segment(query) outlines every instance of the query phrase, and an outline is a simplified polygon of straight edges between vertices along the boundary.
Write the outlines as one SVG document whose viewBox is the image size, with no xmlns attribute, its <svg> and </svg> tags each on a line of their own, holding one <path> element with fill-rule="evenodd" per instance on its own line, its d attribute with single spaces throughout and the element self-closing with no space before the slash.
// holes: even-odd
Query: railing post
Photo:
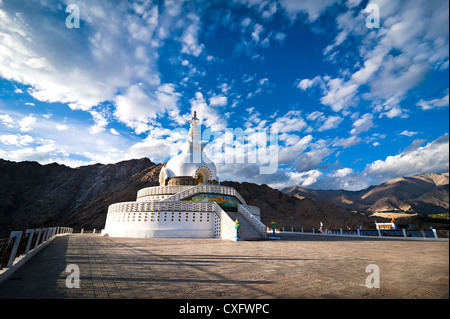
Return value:
<svg viewBox="0 0 450 319">
<path fill-rule="evenodd" d="M 344 229 L 340 228 L 340 234 L 343 235 L 343 230 Z"/>
<path fill-rule="evenodd" d="M 358 236 L 361 236 L 361 233 L 359 227 L 357 230 Z"/>
<path fill-rule="evenodd" d="M 304 233 L 304 230 L 302 226 L 301 229 L 301 233 Z"/>
<path fill-rule="evenodd" d="M 42 229 L 37 229 L 36 231 L 38 232 L 37 239 L 36 237 L 36 242 L 34 248 L 38 247 L 42 234 Z"/>
<path fill-rule="evenodd" d="M 6 267 L 10 269 L 13 264 L 14 260 L 16 256 L 17 250 L 21 240 L 22 235 L 22 231 L 12 231 L 10 234 L 10 238 L 15 238 L 13 246 L 11 250 L 8 262 Z"/>
<path fill-rule="evenodd" d="M 34 229 L 27 229 L 25 233 L 29 233 L 29 237 L 26 247 L 24 254 L 28 254 L 28 253 L 30 249 L 32 238 L 33 240 Z"/>
<path fill-rule="evenodd" d="M 315 228 L 312 228 L 313 232 L 314 234 L 315 232 Z"/>
<path fill-rule="evenodd" d="M 47 239 L 48 232 L 48 228 L 43 228 L 43 232 L 42 237 L 43 235 L 42 239 L 42 243 L 44 243 Z"/>
<path fill-rule="evenodd" d="M 438 237 L 436 229 L 432 228 L 432 231 L 435 238 L 439 238 Z"/>
<path fill-rule="evenodd" d="M 381 232 L 379 228 L 378 231 L 378 236 L 381 237 Z"/>
<path fill-rule="evenodd" d="M 406 230 L 404 229 L 402 229 L 403 235 L 405 237 L 407 237 Z"/>
</svg>

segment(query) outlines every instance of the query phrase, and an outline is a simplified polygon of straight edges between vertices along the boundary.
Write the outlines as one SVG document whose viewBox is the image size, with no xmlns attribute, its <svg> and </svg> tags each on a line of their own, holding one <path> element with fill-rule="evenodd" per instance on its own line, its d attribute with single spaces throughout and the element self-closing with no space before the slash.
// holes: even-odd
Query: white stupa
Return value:
<svg viewBox="0 0 450 319">
<path fill-rule="evenodd" d="M 236 220 L 240 222 L 239 238 L 266 238 L 266 226 L 261 223 L 259 207 L 247 205 L 242 197 L 234 188 L 220 185 L 215 165 L 206 155 L 203 151 L 204 145 L 200 144 L 198 128 L 199 121 L 195 111 L 193 117 L 189 120 L 190 128 L 187 141 L 180 154 L 170 159 L 161 170 L 159 177 L 160 186 L 149 187 L 139 190 L 136 201 L 130 202 L 117 203 L 109 206 L 105 226 L 101 234 L 113 237 L 134 237 L 145 238 L 150 237 L 195 238 L 220 238 L 234 240 L 238 239 L 236 231 Z"/>
</svg>

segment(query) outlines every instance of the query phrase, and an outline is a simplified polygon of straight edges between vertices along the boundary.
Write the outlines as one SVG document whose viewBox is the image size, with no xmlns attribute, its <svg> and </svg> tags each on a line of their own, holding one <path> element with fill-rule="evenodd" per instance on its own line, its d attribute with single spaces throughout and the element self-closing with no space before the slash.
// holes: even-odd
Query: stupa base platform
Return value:
<svg viewBox="0 0 450 319">
<path fill-rule="evenodd" d="M 113 231 L 109 230 L 107 231 L 103 230 L 101 234 L 102 236 L 115 237 L 145 238 L 214 238 L 214 231 L 212 230 L 191 229 L 187 230 L 180 229 L 172 230 L 160 230 L 162 229 L 154 230 L 131 229 L 129 230 L 123 230 Z"/>
</svg>

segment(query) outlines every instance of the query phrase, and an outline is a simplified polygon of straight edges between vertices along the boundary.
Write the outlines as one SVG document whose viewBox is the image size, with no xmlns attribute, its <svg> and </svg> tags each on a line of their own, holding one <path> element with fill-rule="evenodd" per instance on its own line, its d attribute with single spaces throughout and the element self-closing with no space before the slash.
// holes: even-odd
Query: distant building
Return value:
<svg viewBox="0 0 450 319">
<path fill-rule="evenodd" d="M 182 152 L 169 160 L 161 170 L 159 177 L 159 186 L 143 188 L 137 192 L 137 201 L 118 203 L 109 206 L 105 226 L 101 234 L 113 237 L 137 237 L 210 238 L 236 239 L 236 218 L 240 224 L 239 237 L 266 237 L 266 226 L 261 223 L 259 207 L 247 205 L 244 199 L 234 188 L 220 185 L 215 165 L 203 152 L 204 145 L 199 143 L 198 120 L 195 111 L 193 116 L 190 120 L 190 129 L 188 133 L 188 141 L 182 148 Z"/>
<path fill-rule="evenodd" d="M 392 218 L 390 223 L 379 223 L 375 222 L 377 231 L 378 230 L 392 230 L 403 229 L 407 229 L 411 230 L 411 225 L 409 224 L 402 224 L 396 223 L 394 218 Z"/>
</svg>

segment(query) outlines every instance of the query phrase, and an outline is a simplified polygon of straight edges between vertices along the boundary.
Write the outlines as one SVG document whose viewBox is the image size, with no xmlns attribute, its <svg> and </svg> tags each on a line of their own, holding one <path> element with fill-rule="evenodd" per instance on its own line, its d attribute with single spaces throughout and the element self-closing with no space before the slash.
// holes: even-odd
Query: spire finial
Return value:
<svg viewBox="0 0 450 319">
<path fill-rule="evenodd" d="M 194 111 L 193 118 L 196 118 L 196 111 Z"/>
</svg>

